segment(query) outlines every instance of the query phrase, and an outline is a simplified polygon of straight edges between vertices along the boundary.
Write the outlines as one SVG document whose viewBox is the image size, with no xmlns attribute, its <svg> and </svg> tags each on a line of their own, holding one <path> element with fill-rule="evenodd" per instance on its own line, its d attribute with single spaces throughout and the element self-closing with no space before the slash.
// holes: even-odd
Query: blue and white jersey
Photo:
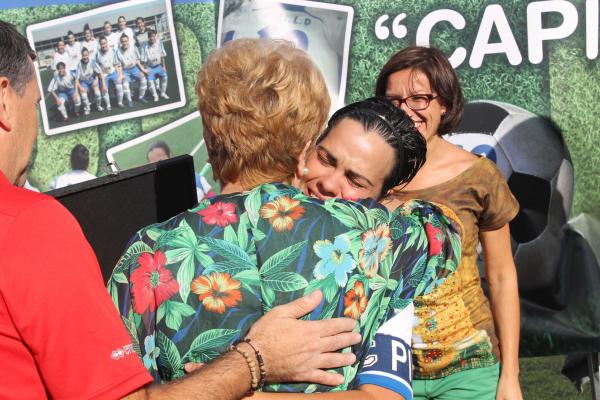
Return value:
<svg viewBox="0 0 600 400">
<path fill-rule="evenodd" d="M 66 52 L 61 53 L 57 52 L 55 52 L 53 56 L 53 61 L 51 67 L 52 71 L 56 71 L 57 69 L 56 65 L 60 62 L 63 62 L 65 65 L 68 72 L 69 69 L 70 57 L 68 53 Z"/>
<path fill-rule="evenodd" d="M 212 190 L 211 186 L 207 180 L 203 176 L 199 174 L 195 174 L 197 197 L 198 201 L 200 201 Z"/>
<path fill-rule="evenodd" d="M 142 32 L 138 30 L 135 34 L 136 41 L 136 45 L 141 49 L 142 49 L 147 45 L 149 40 L 148 37 L 148 31 L 147 29 L 143 32 Z"/>
<path fill-rule="evenodd" d="M 120 46 L 116 52 L 117 58 L 118 63 L 122 68 L 127 69 L 135 67 L 140 59 L 140 55 L 139 51 L 136 46 L 130 45 L 126 51 Z"/>
<path fill-rule="evenodd" d="M 81 51 L 82 47 L 80 42 L 75 41 L 72 45 L 65 43 L 65 51 L 69 56 L 69 62 L 67 65 L 67 70 L 75 70 L 77 67 L 77 65 L 81 59 Z"/>
<path fill-rule="evenodd" d="M 48 87 L 48 92 L 61 91 L 67 91 L 74 88 L 75 83 L 75 79 L 72 74 L 68 73 L 67 72 L 65 76 L 61 77 L 57 71 L 53 77 Z"/>
<path fill-rule="evenodd" d="M 98 41 L 94 38 L 92 38 L 89 42 L 85 40 L 81 42 L 81 45 L 82 51 L 84 47 L 88 50 L 89 54 L 91 60 L 93 60 L 96 54 L 99 50 L 99 45 Z"/>
<path fill-rule="evenodd" d="M 102 74 L 107 75 L 111 74 L 115 71 L 115 67 L 118 63 L 115 51 L 110 49 L 104 54 L 101 50 L 96 53 L 95 61 L 102 73 Z"/>
<path fill-rule="evenodd" d="M 119 39 L 119 42 L 121 37 L 124 33 L 129 39 L 129 44 L 130 46 L 134 46 L 135 44 L 135 37 L 134 33 L 132 29 L 128 27 L 127 27 L 123 30 L 116 31 Z"/>
<path fill-rule="evenodd" d="M 336 104 L 339 91 L 341 76 L 341 57 L 343 50 L 344 25 L 338 19 L 339 13 L 326 10 L 317 14 L 316 9 L 301 6 L 289 5 L 284 5 L 271 1 L 259 0 L 245 2 L 237 9 L 228 14 L 223 21 L 222 43 L 239 38 L 275 38 L 289 40 L 308 53 L 323 74 L 332 98 L 332 105 Z"/>
<path fill-rule="evenodd" d="M 112 32 L 108 35 L 105 35 L 107 42 L 109 46 L 110 47 L 115 50 L 120 46 L 120 40 L 119 42 L 120 36 L 116 32 Z"/>
<path fill-rule="evenodd" d="M 393 312 L 390 318 L 382 324 L 375 334 L 374 339 L 363 361 L 355 382 L 356 387 L 365 384 L 371 384 L 386 388 L 403 396 L 405 400 L 412 400 L 413 396 L 412 387 L 412 356 L 411 345 L 412 331 L 415 320 L 413 303 L 411 303 L 402 310 Z"/>
<path fill-rule="evenodd" d="M 101 73 L 101 69 L 96 63 L 96 62 L 90 59 L 90 61 L 85 65 L 82 60 L 78 65 L 76 73 L 75 78 L 81 81 L 88 81 L 94 78 L 96 74 Z"/>
<path fill-rule="evenodd" d="M 157 65 L 162 64 L 162 59 L 166 56 L 166 52 L 163 46 L 161 41 L 157 39 L 153 46 L 148 43 L 144 48 L 142 54 L 142 61 L 147 65 L 153 67 Z"/>
</svg>

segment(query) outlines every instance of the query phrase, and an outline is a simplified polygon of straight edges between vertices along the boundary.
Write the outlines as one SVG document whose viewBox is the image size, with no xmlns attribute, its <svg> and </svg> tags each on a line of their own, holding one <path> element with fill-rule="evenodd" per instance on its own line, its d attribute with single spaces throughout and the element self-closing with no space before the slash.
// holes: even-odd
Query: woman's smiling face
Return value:
<svg viewBox="0 0 600 400">
<path fill-rule="evenodd" d="M 404 69 L 390 74 L 387 81 L 386 96 L 402 98 L 420 94 L 429 94 L 437 96 L 437 93 L 431 88 L 430 83 L 426 75 L 419 70 L 409 69 Z M 416 127 L 428 142 L 433 138 L 437 136 L 442 116 L 446 111 L 446 107 L 440 102 L 440 98 L 435 96 L 430 102 L 427 108 L 417 111 L 412 110 L 404 102 L 400 107 L 413 121 Z"/>
<path fill-rule="evenodd" d="M 384 181 L 395 164 L 395 153 L 391 146 L 376 132 L 366 132 L 362 123 L 345 117 L 337 123 L 328 134 L 307 156 L 306 166 L 308 170 L 307 174 L 302 176 L 308 194 L 322 199 L 331 198 L 357 199 L 362 198 L 376 198 L 380 196 Z"/>
</svg>

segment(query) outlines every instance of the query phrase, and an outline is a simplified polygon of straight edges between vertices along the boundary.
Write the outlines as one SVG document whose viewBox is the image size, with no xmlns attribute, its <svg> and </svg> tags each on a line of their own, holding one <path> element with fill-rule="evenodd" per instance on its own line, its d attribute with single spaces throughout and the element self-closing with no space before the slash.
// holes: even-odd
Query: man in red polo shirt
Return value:
<svg viewBox="0 0 600 400">
<path fill-rule="evenodd" d="M 251 387 L 250 361 L 259 364 L 249 344 L 239 344 L 242 352 L 230 351 L 214 362 L 174 384 L 152 387 L 147 386 L 151 379 L 138 357 L 104 286 L 95 256 L 74 217 L 51 197 L 19 188 L 25 181 L 30 155 L 38 130 L 36 109 L 40 100 L 40 92 L 35 79 L 33 61 L 35 55 L 26 40 L 10 25 L 0 20 L 0 399 L 68 398 L 73 399 L 159 398 L 240 399 Z M 336 349 L 359 343 L 360 336 L 350 332 L 356 323 L 352 320 L 302 321 L 296 320 L 320 304 L 321 293 L 314 293 L 292 303 L 275 308 L 256 323 L 247 336 L 261 350 L 269 382 L 304 381 L 333 385 L 341 384 L 343 377 L 321 370 L 354 363 L 355 355 L 334 353 Z M 246 353 L 251 360 L 246 360 L 242 353 Z"/>
</svg>

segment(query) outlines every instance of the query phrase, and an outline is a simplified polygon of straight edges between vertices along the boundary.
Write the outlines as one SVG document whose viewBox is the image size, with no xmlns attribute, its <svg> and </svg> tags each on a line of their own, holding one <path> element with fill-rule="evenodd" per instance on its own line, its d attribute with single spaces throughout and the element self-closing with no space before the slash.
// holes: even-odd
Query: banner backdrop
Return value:
<svg viewBox="0 0 600 400">
<path fill-rule="evenodd" d="M 599 0 L 498 1 L 444 0 L 350 0 L 329 2 L 232 0 L 202 1 L 134 0 L 129 2 L 69 0 L 15 1 L 0 4 L 0 19 L 15 23 L 38 51 L 38 75 L 44 99 L 40 119 L 42 127 L 32 161 L 29 183 L 43 192 L 52 187 L 57 177 L 69 173 L 71 149 L 82 143 L 90 152 L 89 173 L 98 176 L 109 173 L 108 162 L 124 169 L 144 164 L 157 155 L 171 156 L 186 153 L 194 155 L 199 192 L 218 188 L 211 179 L 194 92 L 196 74 L 207 55 L 224 42 L 241 37 L 276 37 L 291 40 L 311 54 L 324 74 L 335 106 L 372 96 L 379 69 L 394 52 L 409 45 L 433 45 L 445 51 L 459 75 L 468 105 L 463 123 L 449 140 L 496 161 L 521 203 L 521 213 L 511 227 L 523 301 L 523 354 L 600 350 L 600 295 L 596 295 L 597 257 L 574 257 L 575 249 L 589 244 L 575 245 L 574 238 L 590 239 L 569 233 L 568 218 L 584 214 L 600 219 L 600 127 Z M 66 116 L 60 110 L 51 85 L 58 59 L 73 51 L 73 42 L 87 42 L 86 24 L 95 38 L 115 32 L 128 36 L 130 47 L 139 51 L 141 60 L 146 38 L 138 22 L 155 31 L 164 53 L 154 58 L 164 65 L 168 79 L 157 73 L 145 83 L 131 75 L 130 100 L 108 81 L 108 100 L 101 89 L 100 100 L 90 89 L 87 101 L 71 98 L 68 89 L 61 90 L 67 101 Z"/>
</svg>

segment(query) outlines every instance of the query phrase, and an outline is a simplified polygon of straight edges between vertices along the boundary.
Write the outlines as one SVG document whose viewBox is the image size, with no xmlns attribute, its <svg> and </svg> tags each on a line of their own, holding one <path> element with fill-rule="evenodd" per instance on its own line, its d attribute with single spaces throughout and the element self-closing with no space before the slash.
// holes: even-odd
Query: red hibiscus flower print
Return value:
<svg viewBox="0 0 600 400">
<path fill-rule="evenodd" d="M 242 295 L 239 289 L 241 285 L 239 281 L 232 279 L 229 273 L 213 272 L 206 276 L 200 276 L 194 279 L 191 284 L 191 291 L 198 295 L 204 306 L 208 311 L 219 314 L 223 314 L 227 308 L 236 306 L 242 299 Z"/>
<path fill-rule="evenodd" d="M 439 255 L 441 253 L 442 243 L 442 232 L 440 228 L 436 227 L 429 223 L 425 224 L 426 235 L 428 239 L 429 243 L 429 249 L 428 253 L 430 257 Z"/>
<path fill-rule="evenodd" d="M 366 309 L 368 302 L 363 284 L 360 280 L 354 283 L 354 288 L 350 290 L 345 294 L 344 299 L 344 316 L 355 319 L 358 319 Z"/>
<path fill-rule="evenodd" d="M 235 210 L 236 206 L 234 203 L 217 202 L 198 212 L 203 218 L 203 222 L 210 225 L 217 225 L 221 227 L 225 227 L 230 224 L 238 222 L 238 217 Z"/>
<path fill-rule="evenodd" d="M 141 314 L 148 310 L 154 312 L 162 303 L 176 294 L 179 290 L 179 283 L 174 279 L 170 270 L 164 267 L 167 261 L 164 253 L 158 250 L 154 254 L 148 253 L 142 253 L 138 259 L 139 267 L 131 275 L 130 280 L 132 284 L 133 308 L 136 313 Z"/>
<path fill-rule="evenodd" d="M 260 216 L 265 219 L 268 219 L 275 231 L 280 232 L 288 231 L 292 229 L 294 224 L 294 220 L 299 219 L 304 213 L 304 209 L 298 200 L 294 200 L 287 196 L 281 196 L 261 207 L 260 212 Z"/>
</svg>

